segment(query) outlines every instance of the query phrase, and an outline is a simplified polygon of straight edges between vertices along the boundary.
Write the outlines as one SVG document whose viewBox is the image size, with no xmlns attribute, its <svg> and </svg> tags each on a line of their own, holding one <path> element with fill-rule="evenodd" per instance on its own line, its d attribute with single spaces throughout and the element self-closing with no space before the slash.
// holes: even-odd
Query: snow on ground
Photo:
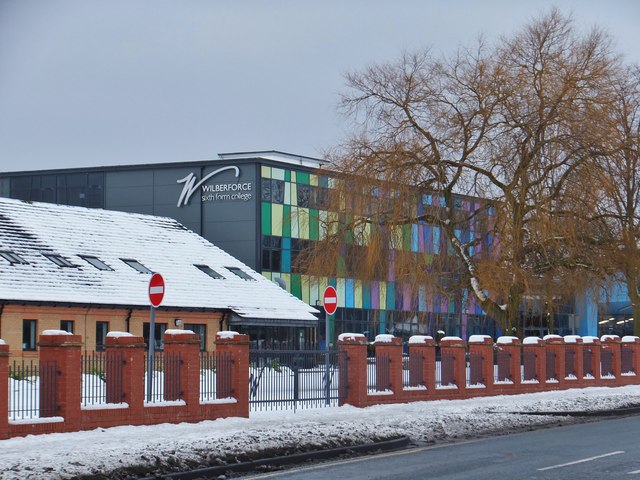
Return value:
<svg viewBox="0 0 640 480">
<path fill-rule="evenodd" d="M 557 424 L 563 418 L 539 415 L 520 415 L 512 412 L 535 412 L 615 409 L 640 404 L 640 385 L 615 388 L 592 388 L 521 395 L 480 398 L 464 400 L 420 402 L 379 406 L 359 409 L 350 406 L 291 411 L 252 412 L 250 419 L 234 418 L 188 424 L 131 427 L 127 426 L 73 433 L 37 435 L 0 441 L 0 479 L 60 479 L 103 474 L 105 478 L 133 478 L 160 472 L 164 473 L 304 451 L 360 444 L 406 435 L 417 443 L 431 443 L 527 429 L 536 426 Z"/>
</svg>

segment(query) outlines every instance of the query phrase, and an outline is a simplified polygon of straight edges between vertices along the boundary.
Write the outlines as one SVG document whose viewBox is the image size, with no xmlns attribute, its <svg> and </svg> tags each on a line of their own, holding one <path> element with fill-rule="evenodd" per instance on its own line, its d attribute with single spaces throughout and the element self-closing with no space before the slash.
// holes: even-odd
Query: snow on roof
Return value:
<svg viewBox="0 0 640 480">
<path fill-rule="evenodd" d="M 165 281 L 165 295 L 161 307 L 230 310 L 242 317 L 316 322 L 317 310 L 298 299 L 241 262 L 171 218 L 122 212 L 67 206 L 0 198 L 0 252 L 12 252 L 26 263 L 11 262 L 0 255 L 0 299 L 6 301 L 28 301 L 117 306 L 149 307 L 148 288 L 150 276 L 131 267 L 123 260 L 135 260 L 151 271 L 161 273 Z M 213 278 L 195 265 L 208 266 L 222 278 Z M 239 269 L 252 279 L 246 280 L 233 273 L 233 269 Z M 45 255 L 59 256 L 64 264 L 68 263 L 73 266 L 60 266 L 56 259 Z M 107 269 L 98 268 L 92 258 L 97 258 Z"/>
</svg>

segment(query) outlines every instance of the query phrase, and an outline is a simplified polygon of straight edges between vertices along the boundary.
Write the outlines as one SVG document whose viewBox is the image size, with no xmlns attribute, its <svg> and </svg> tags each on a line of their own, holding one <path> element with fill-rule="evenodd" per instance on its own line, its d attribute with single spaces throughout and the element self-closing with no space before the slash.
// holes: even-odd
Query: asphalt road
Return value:
<svg viewBox="0 0 640 480">
<path fill-rule="evenodd" d="M 640 416 L 634 416 L 515 434 L 460 443 L 414 449 L 323 464 L 254 476 L 255 479 L 294 479 L 298 480 L 357 479 L 403 480 L 430 479 L 458 480 L 511 479 L 595 479 L 599 480 L 624 478 L 628 480 L 640 479 Z"/>
</svg>

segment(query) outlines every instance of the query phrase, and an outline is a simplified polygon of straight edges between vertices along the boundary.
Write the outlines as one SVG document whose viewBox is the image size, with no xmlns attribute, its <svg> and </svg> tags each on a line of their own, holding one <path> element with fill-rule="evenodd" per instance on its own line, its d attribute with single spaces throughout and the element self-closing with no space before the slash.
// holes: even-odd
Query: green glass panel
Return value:
<svg viewBox="0 0 640 480">
<path fill-rule="evenodd" d="M 271 235 L 271 204 L 267 202 L 262 202 L 261 207 L 261 227 L 262 235 Z"/>
<path fill-rule="evenodd" d="M 297 183 L 304 184 L 308 185 L 310 181 L 309 176 L 311 175 L 307 172 L 298 172 L 297 171 L 296 176 Z"/>
<path fill-rule="evenodd" d="M 285 170 L 284 178 L 286 182 L 290 182 L 291 180 L 291 171 L 289 170 Z"/>
<path fill-rule="evenodd" d="M 389 310 L 395 310 L 395 282 L 388 282 L 386 291 L 387 295 L 386 302 L 386 309 Z"/>
<path fill-rule="evenodd" d="M 363 284 L 362 289 L 362 297 L 363 295 L 362 304 L 362 308 L 366 309 L 370 309 L 371 307 L 371 284 L 367 282 Z"/>
<path fill-rule="evenodd" d="M 283 205 L 282 232 L 282 237 L 291 237 L 291 205 Z"/>
<path fill-rule="evenodd" d="M 337 262 L 337 273 L 339 277 L 344 277 L 346 274 L 346 265 L 345 260 L 343 257 L 339 257 L 338 261 Z"/>
<path fill-rule="evenodd" d="M 319 240 L 319 210 L 315 209 L 310 209 L 309 226 L 309 238 L 312 240 Z"/>
<path fill-rule="evenodd" d="M 320 175 L 319 178 L 319 186 L 321 187 L 328 188 L 329 184 L 329 180 L 327 176 L 325 175 Z"/>
<path fill-rule="evenodd" d="M 291 277 L 291 291 L 290 293 L 300 299 L 302 299 L 302 290 L 301 275 L 299 274 L 292 274 Z"/>
<path fill-rule="evenodd" d="M 403 238 L 402 240 L 403 250 L 406 251 L 411 251 L 411 247 L 412 233 L 411 225 L 403 225 L 402 230 L 402 234 Z"/>
</svg>

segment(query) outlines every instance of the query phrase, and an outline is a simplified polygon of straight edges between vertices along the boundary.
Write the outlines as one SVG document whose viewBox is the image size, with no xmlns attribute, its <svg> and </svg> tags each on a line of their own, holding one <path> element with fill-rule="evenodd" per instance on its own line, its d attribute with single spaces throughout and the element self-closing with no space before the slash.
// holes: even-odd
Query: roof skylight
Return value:
<svg viewBox="0 0 640 480">
<path fill-rule="evenodd" d="M 224 277 L 210 267 L 206 265 L 194 264 L 194 266 L 206 274 L 215 279 L 223 279 Z"/>
<path fill-rule="evenodd" d="M 145 266 L 136 260 L 132 259 L 121 259 L 122 261 L 140 273 L 149 274 L 154 273 Z"/>
<path fill-rule="evenodd" d="M 79 255 L 80 259 L 81 258 L 94 267 L 99 270 L 104 271 L 113 271 L 113 269 L 101 260 L 98 258 L 94 256 L 83 255 Z"/>
<path fill-rule="evenodd" d="M 28 264 L 28 262 L 22 258 L 22 257 L 15 253 L 10 251 L 0 251 L 0 256 L 6 260 L 12 265 L 19 264 Z"/>
<path fill-rule="evenodd" d="M 75 265 L 65 258 L 58 254 L 45 254 L 43 253 L 44 256 L 54 263 L 60 267 L 65 268 L 77 267 Z"/>
<path fill-rule="evenodd" d="M 255 281 L 255 279 L 249 275 L 239 268 L 237 267 L 224 267 L 232 273 L 241 278 L 244 280 L 248 280 Z"/>
</svg>

